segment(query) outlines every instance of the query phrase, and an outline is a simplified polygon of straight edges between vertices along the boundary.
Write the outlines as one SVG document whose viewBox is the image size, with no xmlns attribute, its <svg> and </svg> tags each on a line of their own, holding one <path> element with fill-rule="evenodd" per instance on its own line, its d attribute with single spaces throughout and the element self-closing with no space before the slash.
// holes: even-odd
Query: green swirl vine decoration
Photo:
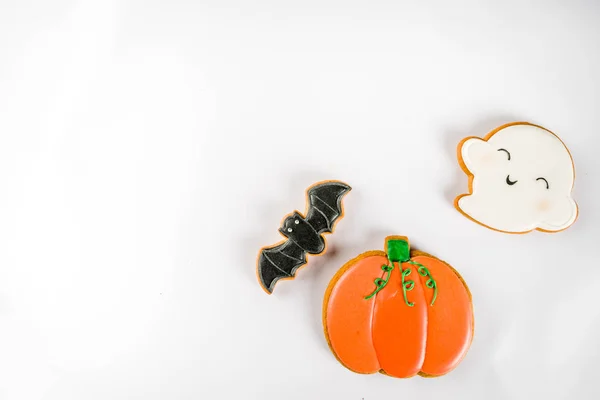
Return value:
<svg viewBox="0 0 600 400">
<path fill-rule="evenodd" d="M 418 267 L 418 272 L 421 276 L 430 278 L 425 282 L 426 286 L 434 291 L 433 297 L 430 305 L 433 306 L 434 303 L 437 297 L 438 287 L 437 289 L 437 284 L 435 280 L 431 275 L 429 270 L 423 265 L 419 263 L 409 260 L 408 263 L 415 265 Z"/>
<path fill-rule="evenodd" d="M 381 270 L 385 272 L 385 278 L 377 278 L 374 280 L 375 286 L 374 292 L 363 298 L 367 300 L 372 298 L 387 285 L 395 267 L 394 263 L 397 262 L 399 271 L 401 275 L 401 282 L 404 301 L 407 306 L 413 307 L 414 303 L 409 301 L 407 293 L 415 288 L 415 281 L 408 278 L 413 270 L 409 267 L 402 270 L 402 263 L 409 263 L 416 266 L 417 273 L 422 276 L 428 278 L 425 283 L 426 288 L 433 289 L 433 297 L 430 304 L 432 307 L 437 298 L 438 291 L 437 284 L 427 267 L 410 259 L 410 247 L 406 237 L 396 236 L 386 237 L 386 251 L 388 263 L 381 266 Z"/>
<path fill-rule="evenodd" d="M 365 299 L 369 299 L 376 295 L 379 291 L 383 289 L 387 284 L 391 275 L 392 269 L 393 271 L 394 266 L 392 261 L 391 260 L 389 265 L 385 264 L 381 266 L 381 269 L 385 272 L 387 272 L 387 277 L 386 275 L 385 279 L 380 278 L 376 278 L 374 281 L 376 288 L 371 294 L 365 297 Z"/>
<path fill-rule="evenodd" d="M 401 273 L 402 281 L 402 285 L 404 300 L 407 306 L 413 307 L 415 303 L 408 301 L 407 294 L 407 292 L 413 290 L 415 285 L 414 281 L 410 280 L 405 280 L 405 277 L 407 277 L 411 274 L 411 270 L 408 268 L 402 271 L 401 267 L 399 266 Z"/>
<path fill-rule="evenodd" d="M 389 260 L 389 264 L 385 264 L 381 266 L 381 270 L 387 273 L 385 278 L 377 278 L 373 281 L 376 287 L 374 291 L 369 295 L 363 298 L 367 300 L 373 297 L 386 286 L 388 282 L 392 272 L 394 268 L 394 263 Z M 405 278 L 412 274 L 410 269 L 401 270 L 400 262 L 398 266 L 401 272 L 402 285 L 403 293 L 404 300 L 407 306 L 413 307 L 414 303 L 409 301 L 407 297 L 407 292 L 413 290 L 415 286 L 414 280 L 406 280 Z"/>
<path fill-rule="evenodd" d="M 424 277 L 429 277 L 425 283 L 425 286 L 433 290 L 433 297 L 430 304 L 432 307 L 437 298 L 438 290 L 436 281 L 431 275 L 430 271 L 424 265 L 408 259 L 406 262 L 418 267 L 417 270 L 420 275 Z M 394 267 L 394 263 L 390 260 L 389 264 L 385 264 L 380 267 L 382 271 L 386 272 L 385 278 L 377 278 L 373 281 L 376 287 L 372 293 L 363 299 L 367 300 L 372 298 L 387 285 Z M 406 279 L 412 272 L 410 268 L 402 270 L 401 263 L 398 263 L 398 267 L 401 272 L 401 282 L 405 304 L 410 307 L 414 307 L 414 303 L 409 301 L 406 293 L 413 290 L 415 286 L 415 281 Z"/>
</svg>

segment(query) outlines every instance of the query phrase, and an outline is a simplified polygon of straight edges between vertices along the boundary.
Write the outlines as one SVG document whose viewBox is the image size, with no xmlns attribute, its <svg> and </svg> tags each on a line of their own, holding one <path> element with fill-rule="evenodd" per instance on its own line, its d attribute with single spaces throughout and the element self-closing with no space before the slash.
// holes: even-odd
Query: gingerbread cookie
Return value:
<svg viewBox="0 0 600 400">
<path fill-rule="evenodd" d="M 444 375 L 456 367 L 467 353 L 473 337 L 474 321 L 470 291 L 460 275 L 448 264 L 428 254 L 410 249 L 408 239 L 401 236 L 390 236 L 385 239 L 385 251 L 368 251 L 345 264 L 332 279 L 326 291 L 323 307 L 323 322 L 325 335 L 330 348 L 340 363 L 354 372 L 367 374 L 380 372 L 393 377 L 406 378 L 416 375 L 431 377 Z"/>
<path fill-rule="evenodd" d="M 316 255 L 325 252 L 326 244 L 323 234 L 333 232 L 335 222 L 343 216 L 342 199 L 345 194 L 351 190 L 350 186 L 342 182 L 336 181 L 325 181 L 311 186 L 307 191 L 307 208 L 306 217 L 297 211 L 285 217 L 279 231 L 287 239 L 271 247 L 265 247 L 260 250 L 257 262 L 257 274 L 259 282 L 266 292 L 271 294 L 276 283 L 281 279 L 293 279 L 297 269 L 306 264 L 306 254 Z"/>
<path fill-rule="evenodd" d="M 469 193 L 459 196 L 455 201 L 455 207 L 464 215 L 478 223 L 492 229 L 508 233 L 525 233 L 535 230 L 547 232 L 556 232 L 566 229 L 574 223 L 578 215 L 578 206 L 571 196 L 575 177 L 573 160 L 567 148 L 558 136 L 543 127 L 527 123 L 518 122 L 505 125 L 496 129 L 483 138 L 469 137 L 462 140 L 458 147 L 458 160 L 463 170 L 469 177 Z"/>
</svg>

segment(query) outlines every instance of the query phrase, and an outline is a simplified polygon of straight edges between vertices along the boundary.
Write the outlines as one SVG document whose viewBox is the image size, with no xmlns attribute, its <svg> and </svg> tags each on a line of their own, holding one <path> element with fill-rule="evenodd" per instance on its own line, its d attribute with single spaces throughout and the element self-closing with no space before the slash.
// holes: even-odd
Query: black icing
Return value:
<svg viewBox="0 0 600 400">
<path fill-rule="evenodd" d="M 325 241 L 321 234 L 332 232 L 334 223 L 342 215 L 342 198 L 351 188 L 342 182 L 330 181 L 312 187 L 308 191 L 308 210 L 305 218 L 297 211 L 286 217 L 279 230 L 288 240 L 274 247 L 262 249 L 259 256 L 257 268 L 260 282 L 267 291 L 271 293 L 277 281 L 282 278 L 294 276 L 297 269 L 306 263 L 306 254 L 321 254 L 325 248 Z"/>
<path fill-rule="evenodd" d="M 518 182 L 517 180 L 513 181 L 510 180 L 510 175 L 507 175 L 506 179 L 506 183 L 511 186 L 517 183 Z"/>
<path fill-rule="evenodd" d="M 508 155 L 508 159 L 510 162 L 511 158 L 511 154 L 508 151 L 508 150 L 502 148 L 497 150 L 498 151 L 503 151 Z"/>
<path fill-rule="evenodd" d="M 536 181 L 543 180 L 546 186 L 546 189 L 549 189 L 549 183 L 545 178 L 541 177 L 540 177 L 536 179 Z"/>
</svg>

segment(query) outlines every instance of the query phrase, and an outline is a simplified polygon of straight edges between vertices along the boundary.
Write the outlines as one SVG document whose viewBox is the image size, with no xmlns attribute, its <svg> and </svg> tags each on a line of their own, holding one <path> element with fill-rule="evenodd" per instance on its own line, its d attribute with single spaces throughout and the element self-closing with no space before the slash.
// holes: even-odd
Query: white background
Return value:
<svg viewBox="0 0 600 400">
<path fill-rule="evenodd" d="M 0 399 L 265 399 L 534 399 L 599 399 L 600 272 L 598 268 L 600 143 L 600 3 L 594 0 L 536 1 L 166 1 L 0 1 Z M 329 351 L 321 329 L 321 298 L 331 277 L 344 262 L 365 250 L 380 249 L 387 234 L 407 234 L 415 247 L 448 261 L 461 272 L 473 293 L 476 321 L 475 339 L 468 355 L 456 370 L 443 378 L 398 380 L 381 375 L 356 375 L 341 367 Z M 454 196 L 465 192 L 467 180 L 456 162 L 456 145 L 463 136 L 483 135 L 500 124 L 517 120 L 536 122 L 556 132 L 572 150 L 577 174 L 574 195 L 580 207 L 580 219 L 568 230 L 558 234 L 507 235 L 488 230 L 464 218 L 453 207 Z M 322 179 L 341 179 L 354 187 L 345 200 L 346 216 L 328 238 L 328 254 L 315 258 L 291 281 L 279 282 L 272 297 L 262 292 L 255 277 L 255 259 L 260 247 L 279 242 L 278 226 L 285 213 L 305 208 L 305 188 Z"/>
</svg>

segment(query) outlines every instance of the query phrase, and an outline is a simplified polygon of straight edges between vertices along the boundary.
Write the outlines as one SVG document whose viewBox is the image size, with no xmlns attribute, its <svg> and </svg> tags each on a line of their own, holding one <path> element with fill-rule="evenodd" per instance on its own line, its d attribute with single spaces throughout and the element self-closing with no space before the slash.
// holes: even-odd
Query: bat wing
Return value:
<svg viewBox="0 0 600 400">
<path fill-rule="evenodd" d="M 331 234 L 335 222 L 341 216 L 343 211 L 342 206 L 342 199 L 345 194 L 351 190 L 350 186 L 342 182 L 336 181 L 329 181 L 312 187 L 308 191 L 308 200 L 309 204 L 307 213 L 306 220 L 319 234 L 327 232 Z"/>
<path fill-rule="evenodd" d="M 264 288 L 271 294 L 276 283 L 280 279 L 294 276 L 297 269 L 306 263 L 306 252 L 292 241 L 288 241 L 270 248 L 265 248 L 260 251 L 257 267 L 259 279 Z"/>
</svg>

